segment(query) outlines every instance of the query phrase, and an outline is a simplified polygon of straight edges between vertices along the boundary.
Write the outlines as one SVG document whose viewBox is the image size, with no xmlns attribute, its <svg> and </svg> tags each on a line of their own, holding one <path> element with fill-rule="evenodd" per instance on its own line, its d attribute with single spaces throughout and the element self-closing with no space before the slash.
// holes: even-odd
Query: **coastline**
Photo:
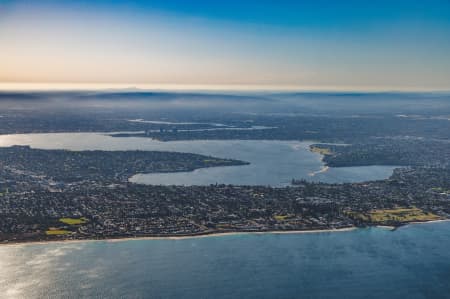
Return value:
<svg viewBox="0 0 450 299">
<path fill-rule="evenodd" d="M 378 225 L 375 227 L 382 229 L 384 229 L 392 231 L 396 229 L 398 227 L 393 226 L 383 225 Z"/>
<path fill-rule="evenodd" d="M 37 245 L 60 244 L 72 244 L 90 242 L 104 242 L 111 243 L 131 241 L 150 240 L 179 240 L 194 239 L 216 237 L 220 237 L 238 235 L 259 235 L 270 234 L 274 235 L 291 234 L 307 234 L 324 233 L 347 232 L 364 228 L 353 226 L 349 227 L 334 229 L 319 229 L 303 230 L 281 231 L 253 231 L 215 232 L 189 235 L 159 236 L 125 237 L 96 239 L 81 239 L 43 240 L 35 241 L 31 240 L 27 241 L 13 241 L 5 243 L 0 243 L 0 248 L 3 246 L 18 246 Z M 393 232 L 399 228 L 406 227 L 417 224 L 423 224 L 443 222 L 450 222 L 450 219 L 438 219 L 440 220 L 422 221 L 418 221 L 406 223 L 404 225 L 398 226 L 379 225 L 364 227 L 365 228 L 375 227 L 381 229 L 385 229 Z"/>
<path fill-rule="evenodd" d="M 345 232 L 360 229 L 353 225 L 352 227 L 348 227 L 336 229 L 319 229 L 303 230 L 281 231 L 256 231 L 214 232 L 201 234 L 173 236 L 153 236 L 131 237 L 105 238 L 103 239 L 67 239 L 58 240 L 20 241 L 4 243 L 0 243 L 0 246 L 17 246 L 32 245 L 61 244 L 92 242 L 106 242 L 110 243 L 131 241 L 144 240 L 176 240 L 195 239 L 202 238 L 219 237 L 237 235 L 248 235 L 279 234 L 305 234 L 322 233 Z"/>
<path fill-rule="evenodd" d="M 312 172 L 311 171 L 308 175 L 312 177 L 318 174 L 327 172 L 329 170 L 329 166 L 324 165 L 320 170 Z"/>
<path fill-rule="evenodd" d="M 404 227 L 406 227 L 410 225 L 423 224 L 433 223 L 442 222 L 450 222 L 450 219 L 437 219 L 439 220 L 423 221 L 416 221 L 410 222 L 404 225 Z"/>
<path fill-rule="evenodd" d="M 330 168 L 324 160 L 325 156 L 325 154 L 319 150 L 318 150 L 313 147 L 314 145 L 315 144 L 310 144 L 309 147 L 309 151 L 313 153 L 318 154 L 320 157 L 319 161 L 323 164 L 322 166 L 319 170 L 308 173 L 309 177 L 313 177 L 318 174 L 327 172 Z"/>
</svg>

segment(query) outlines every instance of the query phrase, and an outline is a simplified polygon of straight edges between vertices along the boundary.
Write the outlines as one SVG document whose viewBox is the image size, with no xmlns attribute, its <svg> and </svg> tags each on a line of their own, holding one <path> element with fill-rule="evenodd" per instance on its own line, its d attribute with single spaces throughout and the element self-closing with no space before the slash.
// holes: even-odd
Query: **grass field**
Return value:
<svg viewBox="0 0 450 299">
<path fill-rule="evenodd" d="M 404 223 L 420 221 L 428 221 L 437 220 L 441 219 L 441 217 L 432 213 L 425 212 L 422 210 L 415 207 L 410 208 L 402 208 L 386 209 L 372 210 L 366 213 L 362 213 L 350 212 L 349 215 L 354 218 L 373 223 L 378 224 L 387 224 L 395 222 L 400 223 Z"/>
<path fill-rule="evenodd" d="M 322 155 L 332 155 L 333 153 L 327 148 L 321 148 L 313 146 L 310 146 L 310 151 L 316 153 L 318 153 Z"/>
<path fill-rule="evenodd" d="M 45 232 L 47 236 L 48 235 L 66 235 L 71 233 L 73 232 L 66 230 L 54 229 L 50 229 Z"/>
<path fill-rule="evenodd" d="M 78 225 L 87 223 L 89 221 L 86 218 L 82 217 L 80 218 L 60 218 L 59 221 L 65 224 L 70 225 Z"/>
<path fill-rule="evenodd" d="M 275 220 L 280 221 L 282 221 L 288 218 L 290 216 L 288 215 L 276 215 L 274 216 Z"/>
</svg>

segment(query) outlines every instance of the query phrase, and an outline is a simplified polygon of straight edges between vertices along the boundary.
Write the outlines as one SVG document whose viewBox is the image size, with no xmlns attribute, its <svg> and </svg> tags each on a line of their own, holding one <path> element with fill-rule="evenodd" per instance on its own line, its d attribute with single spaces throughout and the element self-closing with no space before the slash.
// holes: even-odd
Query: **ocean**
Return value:
<svg viewBox="0 0 450 299">
<path fill-rule="evenodd" d="M 243 234 L 197 238 L 177 239 L 110 241 L 96 241 L 0 246 L 0 298 L 234 298 L 399 298 L 403 299 L 436 298 L 450 298 L 450 222 L 431 223 L 409 225 L 393 231 L 383 228 L 356 229 L 352 231 L 291 234 Z"/>
<path fill-rule="evenodd" d="M 94 241 L 0 246 L 0 298 L 250 298 L 450 298 L 450 222 L 411 225 L 392 231 L 381 228 L 358 229 L 353 231 L 292 234 L 242 234 L 182 239 L 107 241 Z M 134 176 L 133 181 L 149 184 L 209 184 L 214 183 L 285 186 L 295 177 L 336 183 L 383 179 L 390 175 L 395 166 L 380 166 L 331 168 L 325 172 L 319 172 L 324 167 L 319 155 L 308 150 L 309 142 L 283 141 L 248 141 L 242 140 L 161 142 L 145 138 L 114 138 L 105 134 L 91 133 L 63 133 L 59 134 L 21 134 L 0 136 L 0 146 L 27 145 L 37 148 L 79 150 L 99 149 L 104 150 L 156 150 L 188 152 L 249 161 L 251 165 L 201 169 L 191 172 L 163 174 L 146 174 Z"/>
</svg>

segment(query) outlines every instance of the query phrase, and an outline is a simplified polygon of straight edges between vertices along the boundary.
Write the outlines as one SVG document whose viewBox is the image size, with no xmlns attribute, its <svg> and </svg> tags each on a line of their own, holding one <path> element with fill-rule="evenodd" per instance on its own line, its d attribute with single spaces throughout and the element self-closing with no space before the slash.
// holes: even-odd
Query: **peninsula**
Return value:
<svg viewBox="0 0 450 299">
<path fill-rule="evenodd" d="M 333 184 L 315 183 L 294 179 L 292 187 L 277 188 L 264 186 L 244 186 L 222 185 L 198 186 L 159 186 L 134 184 L 127 181 L 127 176 L 138 171 L 183 171 L 216 165 L 242 165 L 246 162 L 190 154 L 134 151 L 120 152 L 39 150 L 21 146 L 0 149 L 1 171 L 0 191 L 0 242 L 7 243 L 38 241 L 192 236 L 238 232 L 285 232 L 317 230 L 331 230 L 379 225 L 400 226 L 408 223 L 446 219 L 450 218 L 450 183 L 447 179 L 450 174 L 448 168 L 428 167 L 398 168 L 389 179 L 362 183 Z"/>
</svg>

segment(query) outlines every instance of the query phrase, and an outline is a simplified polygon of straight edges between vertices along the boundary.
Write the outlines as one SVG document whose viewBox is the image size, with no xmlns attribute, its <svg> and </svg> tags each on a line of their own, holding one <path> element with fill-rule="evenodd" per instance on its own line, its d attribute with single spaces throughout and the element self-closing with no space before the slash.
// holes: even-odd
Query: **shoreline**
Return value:
<svg viewBox="0 0 450 299">
<path fill-rule="evenodd" d="M 384 225 L 376 225 L 378 226 L 374 226 L 381 229 L 385 229 L 388 230 L 393 231 L 397 229 L 398 228 L 394 226 Z"/>
<path fill-rule="evenodd" d="M 328 233 L 347 232 L 367 228 L 374 228 L 385 229 L 390 231 L 394 231 L 400 228 L 418 224 L 423 224 L 445 222 L 450 222 L 450 219 L 438 219 L 440 220 L 422 221 L 411 222 L 397 227 L 393 226 L 381 225 L 362 227 L 353 226 L 349 227 L 334 229 L 319 229 L 303 230 L 281 231 L 255 231 L 215 232 L 192 235 L 168 236 L 153 236 L 131 237 L 106 238 L 102 239 L 70 239 L 62 240 L 16 241 L 17 242 L 12 241 L 7 243 L 0 243 L 0 248 L 3 246 L 22 246 L 35 245 L 62 244 L 82 243 L 89 242 L 104 242 L 111 243 L 131 241 L 150 240 L 174 240 L 172 241 L 180 240 L 204 238 L 229 236 L 240 235 L 259 235 L 270 234 L 274 235 L 293 234 L 305 234 Z"/>
<path fill-rule="evenodd" d="M 433 223 L 446 222 L 450 222 L 450 219 L 436 219 L 438 220 L 424 221 L 416 221 L 410 222 L 402 226 L 405 227 L 406 227 L 410 225 L 423 224 Z M 401 225 L 399 228 L 402 227 Z"/>
<path fill-rule="evenodd" d="M 321 151 L 314 148 L 314 144 L 310 144 L 309 146 L 309 150 L 311 153 L 318 154 L 320 157 L 319 161 L 323 164 L 322 166 L 319 170 L 308 173 L 309 177 L 313 177 L 318 174 L 327 172 L 330 168 L 324 160 L 325 156 L 325 154 L 321 152 Z"/>
<path fill-rule="evenodd" d="M 324 165 L 321 169 L 317 171 L 311 172 L 308 174 L 310 177 L 313 177 L 318 174 L 327 172 L 330 168 L 329 166 Z M 321 160 L 322 162 L 322 159 Z"/>
<path fill-rule="evenodd" d="M 131 237 L 105 238 L 103 239 L 88 239 L 90 238 L 82 239 L 51 240 L 25 241 L 13 241 L 5 243 L 0 243 L 0 247 L 5 246 L 16 246 L 35 245 L 59 244 L 90 242 L 106 242 L 110 243 L 145 240 L 179 240 L 192 239 L 216 237 L 220 237 L 238 235 L 249 235 L 278 234 L 307 234 L 322 233 L 345 232 L 359 229 L 359 227 L 354 226 L 335 229 L 319 229 L 303 230 L 281 231 L 257 231 L 215 232 L 200 234 L 173 236 L 153 236 Z"/>
</svg>

